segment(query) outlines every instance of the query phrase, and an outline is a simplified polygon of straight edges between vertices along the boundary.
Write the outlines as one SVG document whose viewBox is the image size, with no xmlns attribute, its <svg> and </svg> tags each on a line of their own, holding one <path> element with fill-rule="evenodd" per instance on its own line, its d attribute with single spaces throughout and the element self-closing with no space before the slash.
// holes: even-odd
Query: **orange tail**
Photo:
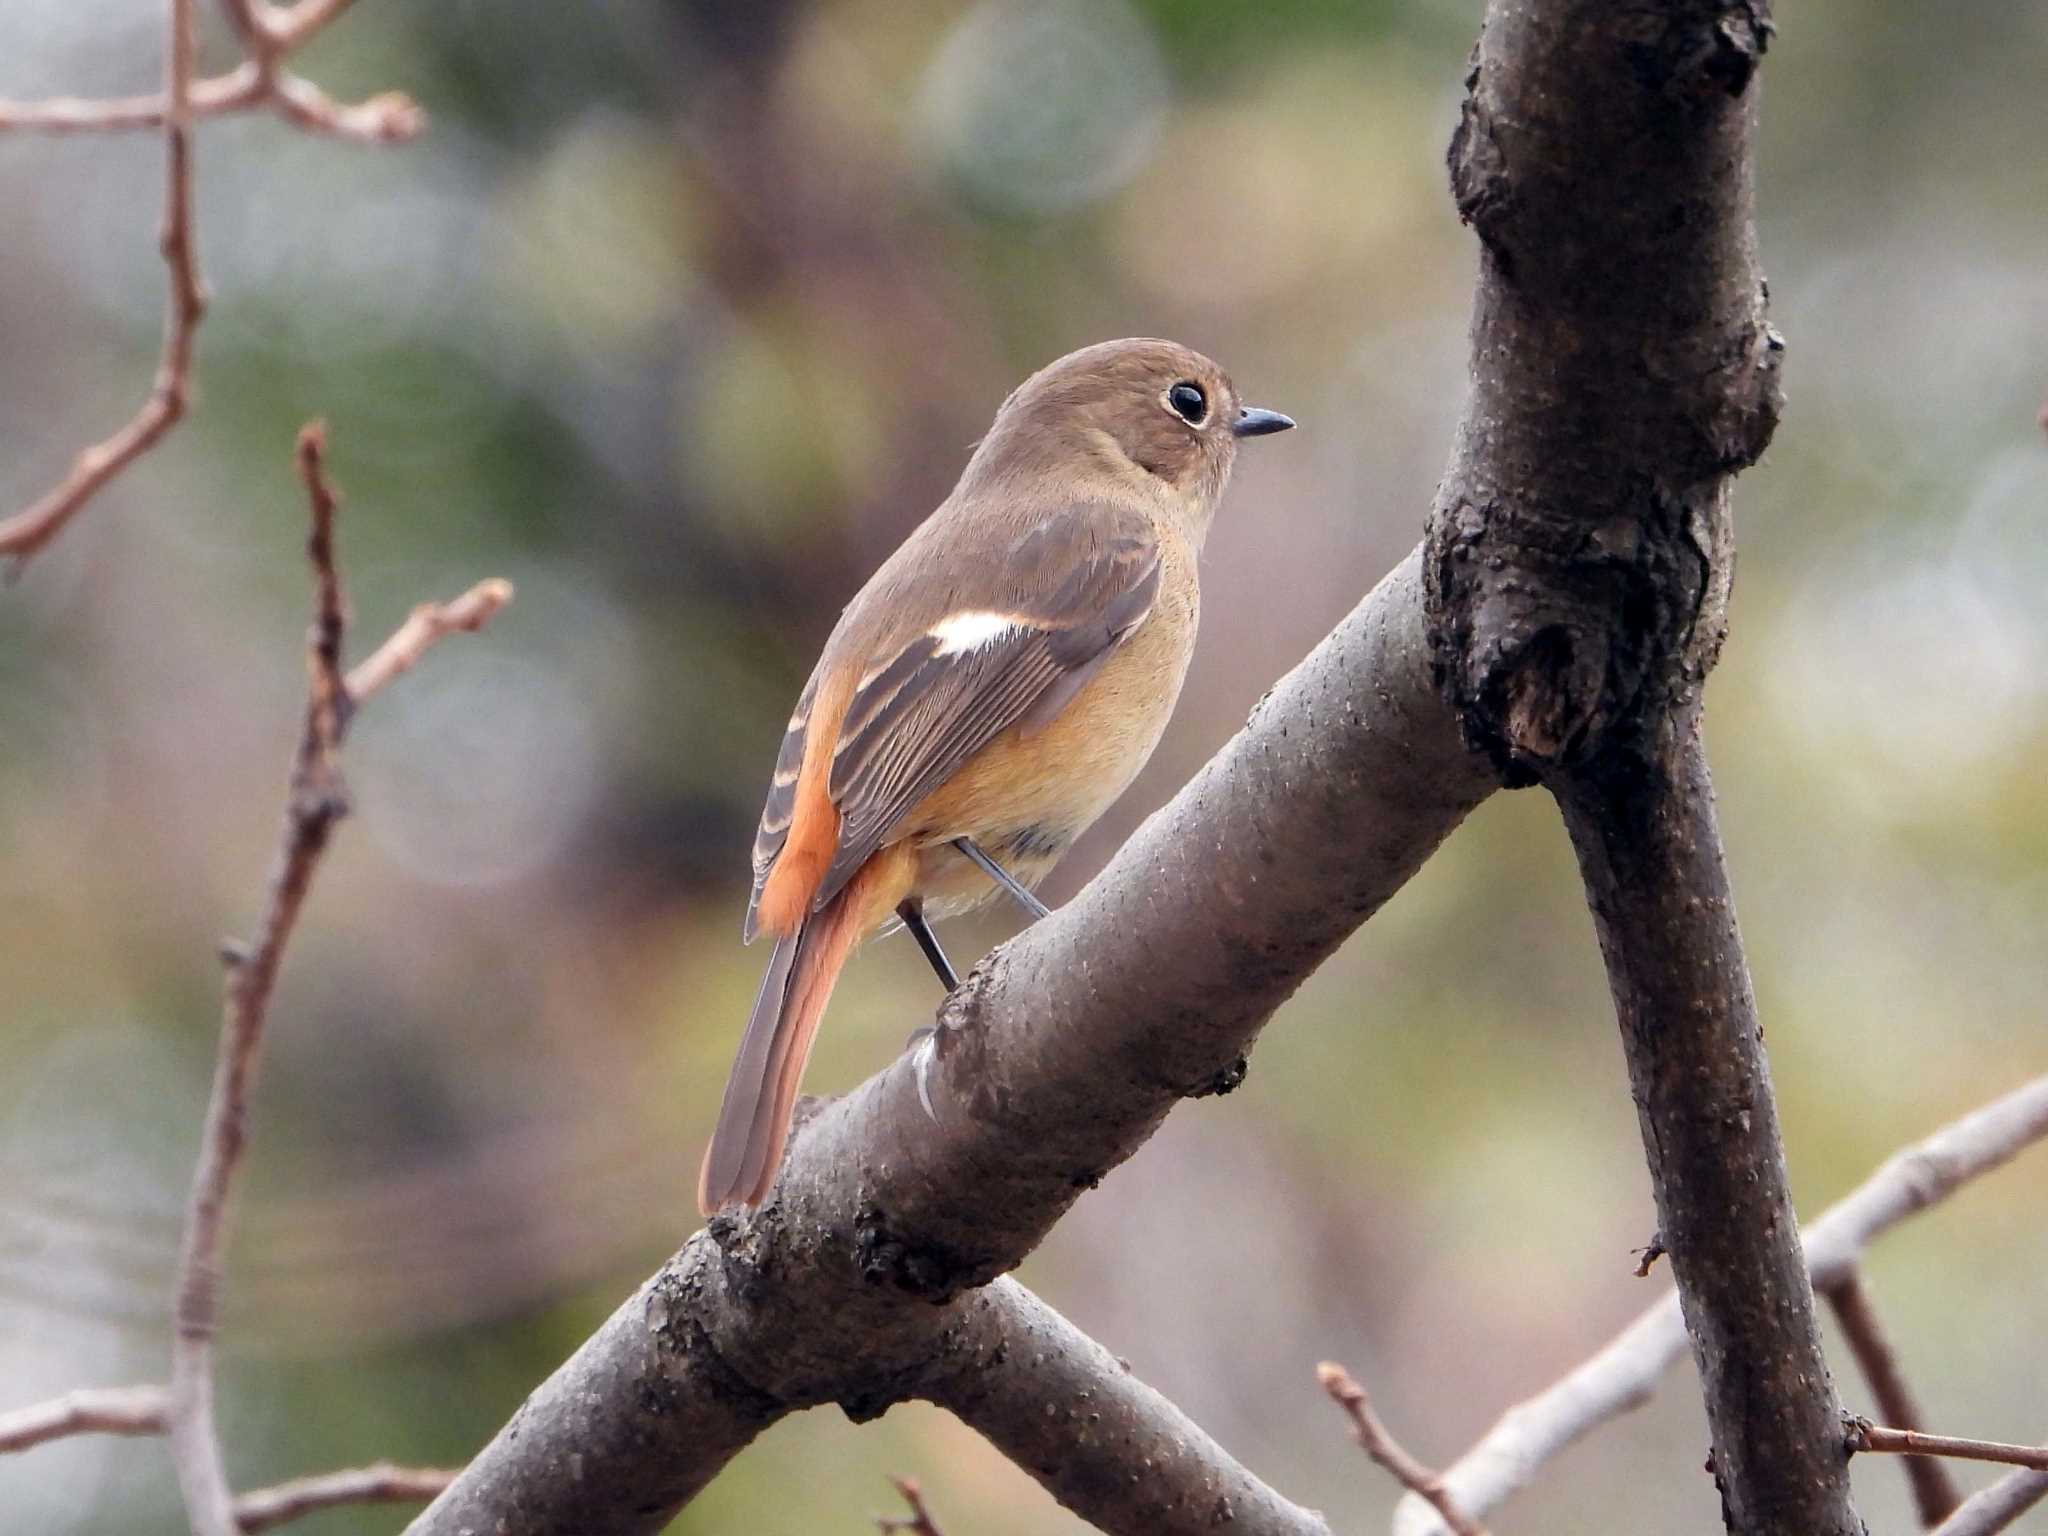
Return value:
<svg viewBox="0 0 2048 1536">
<path fill-rule="evenodd" d="M 908 888 L 914 853 L 905 859 L 892 849 L 876 855 L 835 899 L 802 921 L 795 933 L 778 938 L 725 1089 L 718 1121 L 701 1169 L 698 1193 L 699 1211 L 707 1217 L 729 1204 L 759 1205 L 774 1182 L 785 1145 L 799 1085 L 821 1019 L 837 979 L 859 935 L 894 907 Z"/>
</svg>

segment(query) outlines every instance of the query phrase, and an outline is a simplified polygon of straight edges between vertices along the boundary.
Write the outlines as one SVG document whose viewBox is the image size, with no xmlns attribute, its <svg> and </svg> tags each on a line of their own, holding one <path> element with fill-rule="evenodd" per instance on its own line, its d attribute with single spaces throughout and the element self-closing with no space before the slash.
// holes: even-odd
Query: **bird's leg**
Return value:
<svg viewBox="0 0 2048 1536">
<path fill-rule="evenodd" d="M 960 983 L 958 976 L 944 952 L 923 913 L 921 904 L 916 898 L 907 898 L 896 907 L 896 913 L 917 944 L 948 994 L 957 989 Z"/>
<path fill-rule="evenodd" d="M 923 914 L 921 902 L 912 896 L 899 903 L 895 913 L 913 937 L 949 995 L 959 988 L 959 979 Z M 937 1116 L 930 1094 L 928 1077 L 936 1040 L 936 1029 L 929 1026 L 913 1031 L 906 1044 L 915 1049 L 915 1070 L 920 1102 L 927 1116 L 936 1122 Z"/>
<path fill-rule="evenodd" d="M 983 850 L 970 838 L 963 837 L 953 840 L 953 846 L 982 869 L 1034 920 L 1049 915 L 1049 909 Z"/>
</svg>

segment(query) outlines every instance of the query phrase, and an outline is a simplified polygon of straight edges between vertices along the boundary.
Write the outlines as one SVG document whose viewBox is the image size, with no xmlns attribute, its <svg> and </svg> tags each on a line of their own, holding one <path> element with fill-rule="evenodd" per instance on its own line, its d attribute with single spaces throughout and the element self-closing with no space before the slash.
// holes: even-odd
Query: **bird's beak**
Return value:
<svg viewBox="0 0 2048 1536">
<path fill-rule="evenodd" d="M 1255 407 L 1243 407 L 1232 425 L 1232 432 L 1235 437 L 1242 438 L 1266 435 L 1292 429 L 1296 424 L 1292 418 L 1279 412 Z"/>
</svg>

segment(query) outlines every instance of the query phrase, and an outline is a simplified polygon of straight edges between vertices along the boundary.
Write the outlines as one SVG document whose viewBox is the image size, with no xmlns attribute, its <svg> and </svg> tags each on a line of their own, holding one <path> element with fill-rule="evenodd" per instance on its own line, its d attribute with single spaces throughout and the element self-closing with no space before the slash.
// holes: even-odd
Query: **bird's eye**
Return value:
<svg viewBox="0 0 2048 1536">
<path fill-rule="evenodd" d="M 1207 398 L 1202 388 L 1195 383 L 1183 381 L 1170 386 L 1166 397 L 1169 407 L 1179 416 L 1191 425 L 1201 426 L 1207 411 Z"/>
</svg>

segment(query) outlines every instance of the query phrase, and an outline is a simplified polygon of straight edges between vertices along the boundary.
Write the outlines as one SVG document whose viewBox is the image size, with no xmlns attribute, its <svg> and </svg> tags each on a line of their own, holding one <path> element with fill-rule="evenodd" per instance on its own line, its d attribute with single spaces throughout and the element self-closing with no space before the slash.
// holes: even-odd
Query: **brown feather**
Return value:
<svg viewBox="0 0 2048 1536">
<path fill-rule="evenodd" d="M 801 1078 L 835 982 L 859 936 L 894 908 L 908 890 L 918 861 L 911 849 L 898 848 L 870 861 L 859 878 L 823 909 L 804 920 L 795 934 L 780 938 L 772 955 L 724 1092 L 718 1123 L 699 1171 L 699 1211 L 707 1217 L 731 1203 L 758 1204 L 772 1186 L 785 1145 Z"/>
</svg>

